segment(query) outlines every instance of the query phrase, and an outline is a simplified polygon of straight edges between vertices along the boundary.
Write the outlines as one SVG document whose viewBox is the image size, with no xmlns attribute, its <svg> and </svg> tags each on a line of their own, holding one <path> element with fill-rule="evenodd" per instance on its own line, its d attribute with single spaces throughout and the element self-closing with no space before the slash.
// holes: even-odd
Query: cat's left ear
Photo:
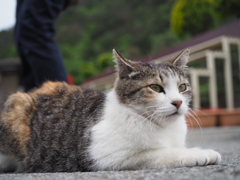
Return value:
<svg viewBox="0 0 240 180">
<path fill-rule="evenodd" d="M 184 69 L 187 68 L 188 59 L 189 59 L 190 50 L 188 48 L 184 50 L 173 60 L 175 61 L 172 61 L 172 64 L 176 66 Z"/>
<path fill-rule="evenodd" d="M 115 68 L 118 73 L 120 77 L 124 77 L 129 75 L 131 72 L 135 71 L 136 68 L 134 62 L 132 62 L 132 61 L 125 58 L 115 49 L 113 49 L 113 52 L 114 60 L 116 64 Z"/>
</svg>

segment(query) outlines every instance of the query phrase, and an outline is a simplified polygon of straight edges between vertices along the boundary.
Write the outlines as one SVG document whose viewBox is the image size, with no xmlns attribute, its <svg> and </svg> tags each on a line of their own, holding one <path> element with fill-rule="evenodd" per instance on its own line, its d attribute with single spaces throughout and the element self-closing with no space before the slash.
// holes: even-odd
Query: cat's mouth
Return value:
<svg viewBox="0 0 240 180">
<path fill-rule="evenodd" d="M 167 117 L 177 115 L 179 115 L 178 111 L 177 111 L 173 113 L 167 116 Z"/>
</svg>

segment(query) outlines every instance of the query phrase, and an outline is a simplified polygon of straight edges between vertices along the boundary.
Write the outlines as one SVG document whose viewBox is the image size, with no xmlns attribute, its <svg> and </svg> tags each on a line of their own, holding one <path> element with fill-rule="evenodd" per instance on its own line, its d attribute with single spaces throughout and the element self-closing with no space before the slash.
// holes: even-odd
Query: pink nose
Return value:
<svg viewBox="0 0 240 180">
<path fill-rule="evenodd" d="M 176 101 L 174 101 L 170 104 L 174 105 L 178 110 L 180 106 L 181 106 L 182 102 L 181 100 L 180 100 Z"/>
</svg>

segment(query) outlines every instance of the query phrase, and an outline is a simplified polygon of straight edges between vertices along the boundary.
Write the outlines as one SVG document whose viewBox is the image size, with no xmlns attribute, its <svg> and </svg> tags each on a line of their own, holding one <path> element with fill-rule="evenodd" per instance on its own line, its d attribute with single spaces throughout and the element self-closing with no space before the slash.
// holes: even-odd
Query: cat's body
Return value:
<svg viewBox="0 0 240 180">
<path fill-rule="evenodd" d="M 191 89 L 185 76 L 185 66 L 187 61 L 189 50 L 186 50 L 172 62 L 159 64 L 150 63 L 146 64 L 134 62 L 125 59 L 118 53 L 114 51 L 115 58 L 117 65 L 118 76 L 113 90 L 107 93 L 91 90 L 58 82 L 47 82 L 39 89 L 29 93 L 17 93 L 10 96 L 5 104 L 0 123 L 0 171 L 33 172 L 57 172 L 86 171 L 139 169 L 189 166 L 213 164 L 218 164 L 222 157 L 216 152 L 211 150 L 189 149 L 185 148 L 185 140 L 187 128 L 184 116 L 188 110 L 188 104 L 191 98 Z"/>
<path fill-rule="evenodd" d="M 14 144 L 6 144 L 8 154 L 14 156 L 19 156 L 19 162 L 23 161 L 18 171 L 31 172 L 43 172 L 66 171 L 90 171 L 91 160 L 85 150 L 90 144 L 90 135 L 91 127 L 99 121 L 102 113 L 103 106 L 105 95 L 102 93 L 97 91 L 85 89 L 79 87 L 67 85 L 66 83 L 55 82 L 47 82 L 39 89 L 31 93 L 18 93 L 10 96 L 5 106 L 5 110 L 2 115 L 1 128 L 1 132 L 9 130 L 15 135 L 7 135 L 4 134 L 0 136 L 0 142 L 6 141 L 9 137 L 9 142 L 14 142 Z"/>
</svg>

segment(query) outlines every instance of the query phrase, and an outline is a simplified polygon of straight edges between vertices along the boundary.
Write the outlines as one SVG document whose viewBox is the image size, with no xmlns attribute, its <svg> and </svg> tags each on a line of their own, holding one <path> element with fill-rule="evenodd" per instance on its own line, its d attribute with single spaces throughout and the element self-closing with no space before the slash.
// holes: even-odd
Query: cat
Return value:
<svg viewBox="0 0 240 180">
<path fill-rule="evenodd" d="M 214 150 L 204 150 L 197 148 L 186 148 L 185 143 L 187 128 L 184 115 L 188 112 L 192 93 L 186 74 L 189 54 L 189 49 L 185 49 L 174 60 L 160 63 L 153 62 L 145 63 L 128 60 L 121 55 L 117 50 L 113 49 L 113 53 L 117 76 L 113 89 L 107 93 L 67 84 L 63 82 L 47 82 L 39 88 L 28 93 L 18 92 L 10 96 L 5 103 L 0 122 L 0 172 L 63 172 L 86 171 L 133 170 L 156 168 L 186 167 L 219 164 L 222 156 Z"/>
</svg>

